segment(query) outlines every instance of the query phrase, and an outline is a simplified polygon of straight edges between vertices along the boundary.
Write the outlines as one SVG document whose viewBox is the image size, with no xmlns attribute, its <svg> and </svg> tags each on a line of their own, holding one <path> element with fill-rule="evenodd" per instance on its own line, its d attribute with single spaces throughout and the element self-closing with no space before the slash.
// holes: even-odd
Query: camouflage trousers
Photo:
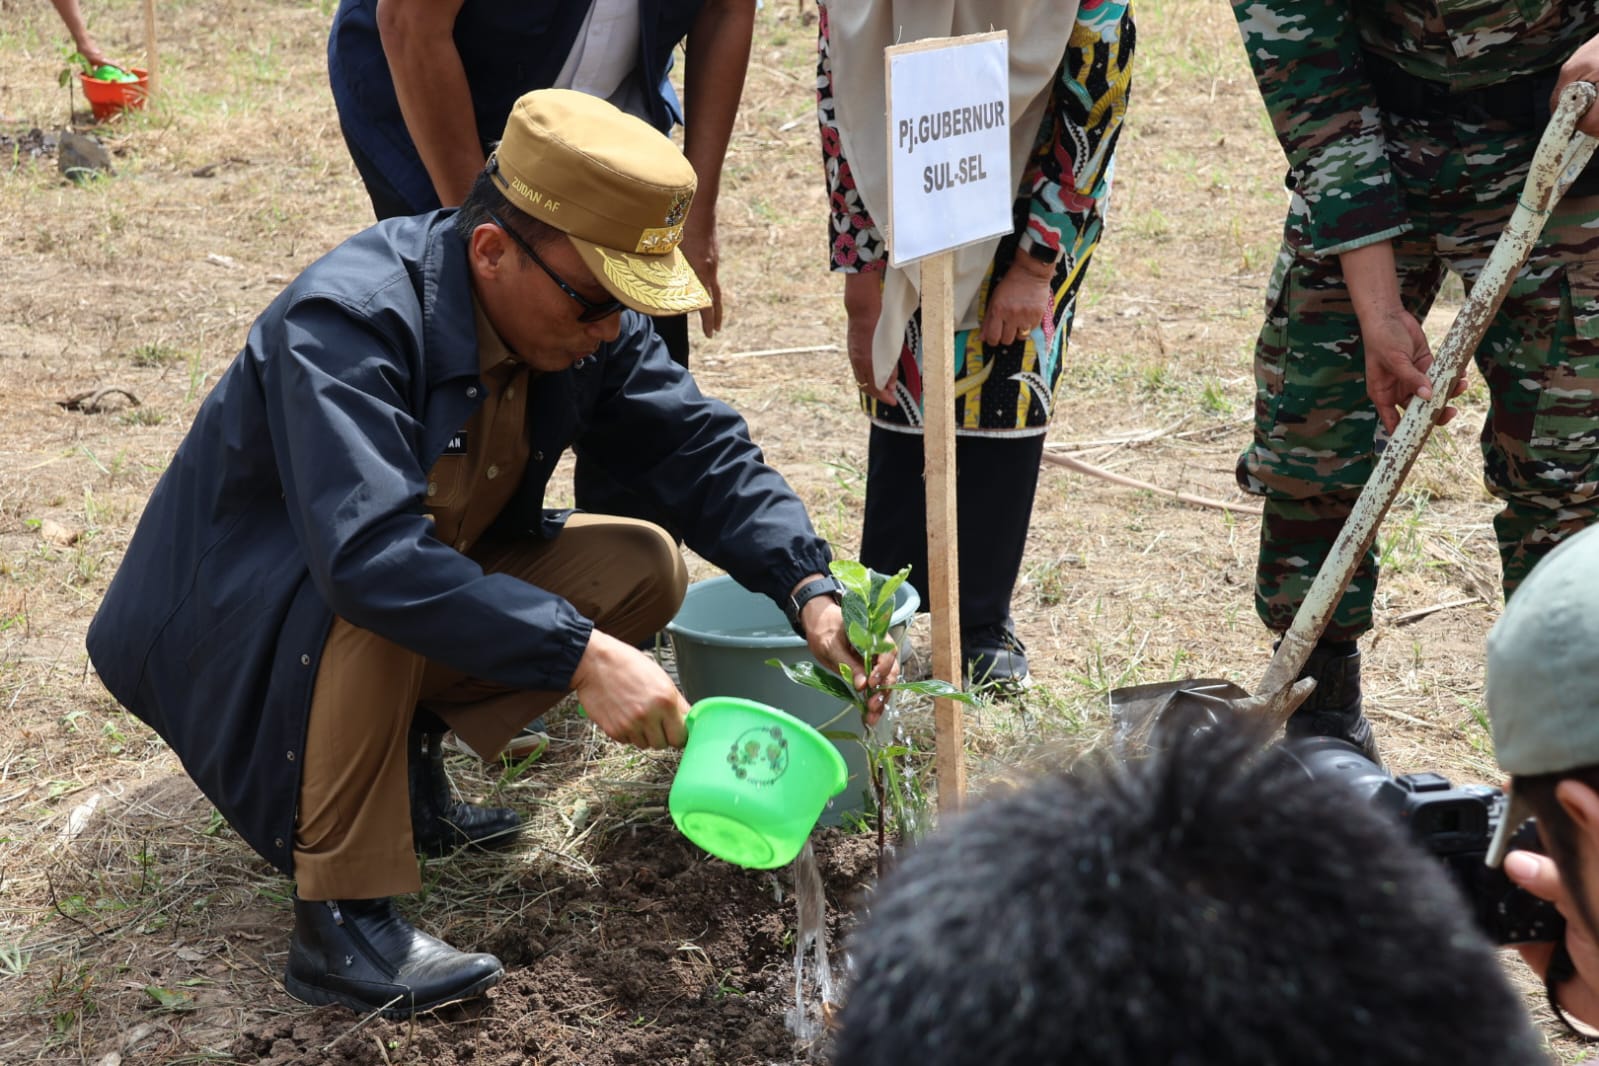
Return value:
<svg viewBox="0 0 1599 1066">
<path fill-rule="evenodd" d="M 1255 352 L 1256 401 L 1254 438 L 1236 466 L 1240 487 L 1264 498 L 1256 588 L 1257 614 L 1274 631 L 1286 630 L 1338 533 L 1385 439 L 1366 391 L 1363 345 L 1337 256 L 1318 257 L 1309 251 L 1303 200 L 1295 195 L 1266 299 L 1267 315 Z M 1560 202 L 1475 356 L 1491 400 L 1480 438 L 1487 488 L 1504 506 L 1494 519 L 1506 595 L 1556 543 L 1599 518 L 1599 197 L 1584 189 Z M 1513 209 L 1538 137 L 1503 125 L 1439 124 L 1388 117 L 1389 159 L 1405 195 L 1412 230 L 1394 239 L 1403 300 L 1418 320 L 1426 316 L 1448 269 L 1471 286 Z M 1378 570 L 1375 551 L 1368 551 L 1330 622 L 1326 637 L 1347 640 L 1370 630 Z"/>
</svg>

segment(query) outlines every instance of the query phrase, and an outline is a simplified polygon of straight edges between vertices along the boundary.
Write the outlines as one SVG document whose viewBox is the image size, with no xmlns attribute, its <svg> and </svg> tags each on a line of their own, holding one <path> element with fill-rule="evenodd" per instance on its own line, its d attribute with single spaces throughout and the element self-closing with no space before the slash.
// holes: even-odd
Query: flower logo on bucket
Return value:
<svg viewBox="0 0 1599 1066">
<path fill-rule="evenodd" d="M 769 785 L 781 778 L 789 766 L 789 741 L 780 726 L 751 728 L 740 734 L 730 747 L 727 758 L 734 775 L 741 780 L 756 785 Z"/>
</svg>

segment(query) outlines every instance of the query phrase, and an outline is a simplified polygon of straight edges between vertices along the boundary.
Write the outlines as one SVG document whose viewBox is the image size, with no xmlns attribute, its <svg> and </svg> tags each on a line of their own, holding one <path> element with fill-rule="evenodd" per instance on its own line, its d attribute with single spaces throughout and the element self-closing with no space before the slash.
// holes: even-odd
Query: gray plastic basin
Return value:
<svg viewBox="0 0 1599 1066">
<path fill-rule="evenodd" d="M 690 703 L 709 696 L 731 696 L 755 700 L 781 709 L 828 733 L 846 732 L 864 737 L 864 722 L 857 711 L 831 696 L 789 681 L 781 670 L 766 663 L 769 658 L 792 664 L 811 660 L 806 642 L 792 631 L 782 611 L 767 597 L 747 590 L 725 575 L 690 584 L 678 615 L 666 627 L 673 646 L 681 688 Z M 869 814 L 873 809 L 867 756 L 861 742 L 834 738 L 848 769 L 848 784 L 824 809 L 818 824 L 837 827 L 848 814 Z M 904 630 L 919 605 L 919 595 L 907 582 L 896 590 L 891 634 L 902 643 Z"/>
</svg>

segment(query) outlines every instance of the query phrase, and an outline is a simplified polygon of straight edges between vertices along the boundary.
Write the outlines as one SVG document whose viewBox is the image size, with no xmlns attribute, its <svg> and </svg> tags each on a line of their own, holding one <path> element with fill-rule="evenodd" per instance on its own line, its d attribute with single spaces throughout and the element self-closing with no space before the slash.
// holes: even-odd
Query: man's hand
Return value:
<svg viewBox="0 0 1599 1066">
<path fill-rule="evenodd" d="M 1054 268 L 1027 255 L 1018 253 L 1006 273 L 993 288 L 987 303 L 982 326 L 982 336 L 985 343 L 991 345 L 1009 345 L 1028 336 L 1050 312 L 1052 297 L 1051 284 Z"/>
<path fill-rule="evenodd" d="M 1599 1025 L 1599 947 L 1586 930 L 1586 924 L 1572 903 L 1553 860 L 1533 852 L 1518 850 L 1509 852 L 1504 861 L 1504 870 L 1511 880 L 1535 896 L 1553 903 L 1566 920 L 1565 943 L 1576 971 L 1576 976 L 1557 987 L 1558 1003 L 1570 1014 L 1589 1025 Z M 1546 942 L 1515 945 L 1524 960 L 1541 978 L 1546 974 L 1556 945 Z"/>
<path fill-rule="evenodd" d="M 702 331 L 708 338 L 723 327 L 724 306 L 718 278 L 719 256 L 716 222 L 721 176 L 748 65 L 756 12 L 756 0 L 704 0 L 683 43 L 686 60 L 683 86 L 684 154 L 697 176 L 697 189 L 680 247 L 711 297 L 712 307 L 701 310 Z"/>
<path fill-rule="evenodd" d="M 859 272 L 845 275 L 844 301 L 847 317 L 847 349 L 855 382 L 861 391 L 891 406 L 898 406 L 893 390 L 898 375 L 897 364 L 881 388 L 874 383 L 873 356 L 873 338 L 881 312 L 882 302 L 882 274 L 878 272 Z"/>
<path fill-rule="evenodd" d="M 1432 353 L 1420 325 L 1410 313 L 1401 307 L 1369 320 L 1361 318 L 1361 331 L 1365 354 L 1367 390 L 1383 426 L 1391 433 L 1399 423 L 1401 406 L 1415 397 L 1424 401 L 1432 398 L 1432 388 L 1428 374 L 1433 362 Z M 1437 421 L 1441 426 L 1456 414 L 1454 407 L 1445 407 Z M 1464 386 L 1463 376 L 1451 391 L 1457 396 Z"/>
<path fill-rule="evenodd" d="M 683 696 L 654 658 L 596 629 L 572 678 L 573 688 L 587 716 L 612 739 L 644 748 L 682 747 L 686 741 L 684 721 L 690 708 Z"/>
<path fill-rule="evenodd" d="M 1562 66 L 1550 100 L 1550 110 L 1557 108 L 1561 94 L 1568 85 L 1575 81 L 1585 81 L 1599 84 L 1599 37 L 1595 37 L 1577 49 Z M 1599 137 L 1599 106 L 1591 107 L 1578 123 L 1577 130 L 1590 136 Z"/>
<path fill-rule="evenodd" d="M 869 673 L 861 656 L 849 642 L 841 608 L 830 597 L 820 596 L 807 602 L 801 613 L 801 620 L 810 652 L 819 664 L 837 672 L 840 663 L 847 663 L 852 671 L 855 688 L 860 692 L 869 686 L 881 686 L 895 683 L 900 675 L 897 657 L 892 651 L 878 655 Z M 887 693 L 878 693 L 868 703 L 865 719 L 868 726 L 874 724 L 886 706 Z"/>
<path fill-rule="evenodd" d="M 1400 293 L 1396 262 L 1391 241 L 1382 241 L 1338 255 L 1349 294 L 1358 319 L 1365 355 L 1367 390 L 1383 427 L 1392 433 L 1400 419 L 1399 407 L 1415 397 L 1424 401 L 1432 398 L 1432 388 L 1428 374 L 1434 360 L 1420 323 L 1405 309 Z M 1460 375 L 1451 385 L 1449 398 L 1457 397 L 1465 388 L 1464 366 Z M 1457 413 L 1453 407 L 1444 407 L 1434 421 L 1441 426 Z"/>
<path fill-rule="evenodd" d="M 705 337 L 710 338 L 723 327 L 724 306 L 718 280 L 719 250 L 714 206 L 702 207 L 696 204 L 691 210 L 685 225 L 680 249 L 711 298 L 711 306 L 700 311 L 702 329 Z"/>
</svg>

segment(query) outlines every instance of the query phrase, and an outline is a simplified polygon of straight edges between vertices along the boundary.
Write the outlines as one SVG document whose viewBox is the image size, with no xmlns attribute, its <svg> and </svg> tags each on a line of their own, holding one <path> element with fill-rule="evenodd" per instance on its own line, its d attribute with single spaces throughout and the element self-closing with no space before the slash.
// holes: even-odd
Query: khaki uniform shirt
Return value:
<svg viewBox="0 0 1599 1066">
<path fill-rule="evenodd" d="M 479 408 L 455 435 L 428 474 L 426 509 L 438 538 L 463 553 L 469 552 L 515 494 L 531 453 L 527 428 L 527 393 L 534 377 L 530 367 L 515 356 L 500 338 L 474 296 L 480 368 L 485 397 Z"/>
</svg>

